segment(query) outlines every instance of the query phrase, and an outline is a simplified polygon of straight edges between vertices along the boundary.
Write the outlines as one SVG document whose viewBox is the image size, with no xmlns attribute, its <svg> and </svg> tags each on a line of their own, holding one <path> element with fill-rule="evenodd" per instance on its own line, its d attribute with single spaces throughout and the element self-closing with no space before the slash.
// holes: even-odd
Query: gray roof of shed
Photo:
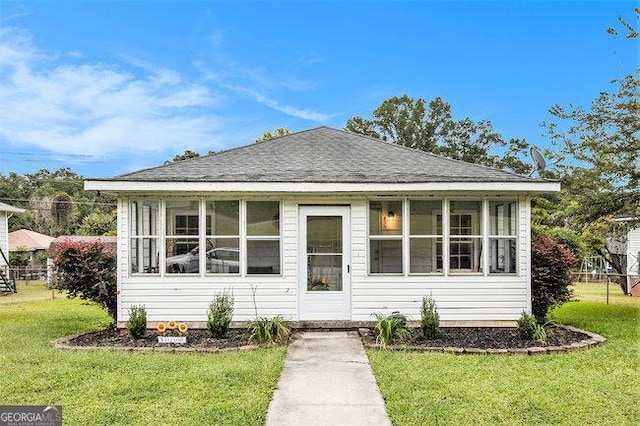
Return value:
<svg viewBox="0 0 640 426">
<path fill-rule="evenodd" d="M 220 152 L 216 154 L 182 161 L 117 176 L 113 178 L 95 180 L 153 182 L 245 182 L 386 183 L 447 182 L 533 182 L 538 180 L 480 165 L 450 159 L 365 136 L 323 126 L 287 135 L 270 140 Z"/>
</svg>

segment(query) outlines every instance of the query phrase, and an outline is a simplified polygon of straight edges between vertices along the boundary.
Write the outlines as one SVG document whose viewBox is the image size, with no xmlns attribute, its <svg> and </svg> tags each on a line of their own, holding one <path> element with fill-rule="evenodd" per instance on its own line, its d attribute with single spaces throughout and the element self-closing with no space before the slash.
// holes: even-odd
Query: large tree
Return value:
<svg viewBox="0 0 640 426">
<path fill-rule="evenodd" d="M 567 106 L 555 105 L 550 109 L 551 119 L 544 125 L 553 144 L 561 150 L 556 157 L 558 175 L 562 181 L 563 191 L 556 203 L 552 203 L 543 221 L 563 217 L 563 223 L 546 223 L 552 225 L 561 225 L 581 234 L 592 251 L 604 257 L 619 274 L 626 274 L 617 252 L 621 251 L 619 245 L 611 243 L 627 234 L 628 229 L 640 225 L 640 92 L 639 69 L 635 69 L 633 73 L 613 81 L 611 90 L 601 92 L 592 102 L 589 108 L 571 105 Z M 636 39 L 639 34 L 620 16 L 620 21 L 627 33 L 625 38 Z M 609 27 L 608 32 L 616 36 L 617 31 Z M 640 11 L 635 9 L 637 19 Z"/>
<path fill-rule="evenodd" d="M 415 99 L 403 94 L 403 96 L 395 96 L 385 100 L 373 112 L 371 120 L 357 116 L 349 119 L 345 126 L 346 130 L 361 134 L 378 138 L 405 146 L 468 162 L 495 167 L 523 174 L 531 171 L 531 166 L 521 159 L 526 156 L 529 145 L 525 140 L 513 138 L 506 142 L 494 129 L 491 122 L 487 120 L 475 121 L 468 117 L 457 120 L 453 118 L 450 104 L 438 97 L 428 102 L 421 98 Z"/>
</svg>

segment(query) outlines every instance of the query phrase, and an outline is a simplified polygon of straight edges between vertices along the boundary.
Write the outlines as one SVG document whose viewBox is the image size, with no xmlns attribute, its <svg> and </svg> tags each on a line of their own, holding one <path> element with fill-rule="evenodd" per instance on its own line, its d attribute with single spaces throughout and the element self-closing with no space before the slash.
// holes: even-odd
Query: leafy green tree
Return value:
<svg viewBox="0 0 640 426">
<path fill-rule="evenodd" d="M 117 235 L 116 222 L 116 212 L 115 210 L 111 213 L 93 212 L 84 218 L 78 230 L 78 235 L 94 235 L 98 236 L 109 235 Z"/>
<path fill-rule="evenodd" d="M 28 247 L 24 246 L 20 246 L 9 252 L 9 261 L 12 266 L 27 266 L 31 259 L 31 253 Z"/>
<path fill-rule="evenodd" d="M 414 99 L 406 95 L 387 98 L 374 110 L 372 119 L 354 117 L 348 120 L 345 126 L 346 130 L 432 153 L 467 162 L 490 166 L 525 174 L 531 171 L 531 166 L 521 159 L 526 156 L 529 145 L 525 140 L 515 138 L 505 141 L 499 133 L 495 132 L 490 121 L 482 120 L 477 122 L 468 117 L 458 120 L 454 120 L 450 105 L 438 96 L 428 103 L 422 98 Z"/>
<path fill-rule="evenodd" d="M 280 128 L 276 128 L 273 132 L 269 131 L 264 132 L 264 134 L 256 139 L 255 142 L 258 143 L 262 142 L 287 135 L 291 133 L 288 129 L 281 127 Z"/>
<path fill-rule="evenodd" d="M 555 157 L 556 176 L 561 179 L 563 190 L 555 200 L 536 200 L 539 209 L 534 209 L 534 217 L 539 224 L 563 226 L 579 234 L 590 251 L 600 255 L 620 274 L 626 274 L 618 252 L 620 244 L 612 244 L 630 229 L 640 224 L 640 94 L 639 68 L 632 73 L 612 82 L 612 90 L 601 92 L 592 102 L 590 107 L 554 105 L 550 110 L 551 119 L 543 124 L 554 146 L 558 147 L 559 153 Z M 627 32 L 626 38 L 638 38 L 638 33 L 620 16 L 620 22 Z M 621 277 L 620 284 L 626 292 L 625 279 Z M 615 29 L 609 27 L 608 32 L 614 35 L 618 34 Z M 640 9 L 635 8 L 636 18 L 640 17 Z M 614 219 L 622 217 L 630 219 L 622 221 Z"/>
</svg>

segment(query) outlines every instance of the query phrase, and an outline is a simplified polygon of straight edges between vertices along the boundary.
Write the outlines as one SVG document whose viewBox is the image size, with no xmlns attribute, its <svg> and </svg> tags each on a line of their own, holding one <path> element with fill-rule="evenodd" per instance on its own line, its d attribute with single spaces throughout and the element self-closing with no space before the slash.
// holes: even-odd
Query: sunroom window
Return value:
<svg viewBox="0 0 640 426">
<path fill-rule="evenodd" d="M 212 274 L 239 273 L 240 258 L 239 253 L 239 243 L 240 239 L 239 234 L 239 201 L 235 200 L 229 201 L 208 201 L 205 203 L 206 213 L 206 242 L 207 246 L 206 259 L 206 272 Z"/>
<path fill-rule="evenodd" d="M 450 202 L 449 207 L 449 270 L 452 272 L 482 272 L 482 201 L 463 201 L 455 200 Z"/>
<path fill-rule="evenodd" d="M 131 273 L 135 274 L 142 273 L 158 273 L 159 257 L 159 252 L 158 248 L 159 242 L 159 202 L 156 200 L 136 200 L 131 202 L 130 207 L 130 230 L 131 233 L 129 253 L 130 251 Z"/>
<path fill-rule="evenodd" d="M 200 216 L 199 209 L 200 204 L 199 200 L 190 200 L 172 200 L 166 201 L 165 208 L 166 227 L 165 234 L 165 265 L 167 273 L 200 273 L 199 220 Z"/>
<path fill-rule="evenodd" d="M 443 269 L 442 252 L 443 242 L 442 213 L 442 201 L 438 200 L 410 200 L 410 206 L 409 229 L 410 237 L 410 273 L 415 274 L 438 273 L 442 273 Z"/>
<path fill-rule="evenodd" d="M 403 202 L 400 200 L 387 200 L 383 201 L 369 201 L 369 271 L 373 274 L 382 274 L 387 273 L 398 274 L 403 272 L 403 258 L 402 243 L 403 239 L 402 216 L 402 208 Z"/>
<path fill-rule="evenodd" d="M 489 242 L 489 272 L 495 274 L 516 273 L 517 233 L 517 201 L 513 200 L 507 200 L 503 201 L 489 201 L 489 219 L 490 223 Z"/>
<path fill-rule="evenodd" d="M 279 201 L 246 201 L 246 239 L 247 261 L 247 274 L 280 274 L 280 205 Z"/>
</svg>

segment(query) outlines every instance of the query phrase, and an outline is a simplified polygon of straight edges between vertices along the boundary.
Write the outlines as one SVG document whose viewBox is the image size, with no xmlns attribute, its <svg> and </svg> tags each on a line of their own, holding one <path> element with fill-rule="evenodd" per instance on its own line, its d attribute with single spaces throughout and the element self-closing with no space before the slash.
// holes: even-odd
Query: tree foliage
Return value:
<svg viewBox="0 0 640 426">
<path fill-rule="evenodd" d="M 529 145 L 525 140 L 515 138 L 505 141 L 500 134 L 495 131 L 491 122 L 487 120 L 475 121 L 468 117 L 458 120 L 454 119 L 450 105 L 438 96 L 427 103 L 423 98 L 413 99 L 407 95 L 395 96 L 385 100 L 374 110 L 372 119 L 357 117 L 350 118 L 345 125 L 346 130 L 356 133 L 378 138 L 405 146 L 463 161 L 495 167 L 523 174 L 531 171 L 531 166 L 521 159 L 526 155 Z"/>
<path fill-rule="evenodd" d="M 93 235 L 98 236 L 115 235 L 117 234 L 116 223 L 116 217 L 115 212 L 110 213 L 94 212 L 86 216 L 78 229 L 78 235 Z"/>
<path fill-rule="evenodd" d="M 572 283 L 570 269 L 575 265 L 576 259 L 572 252 L 566 247 L 548 236 L 541 236 L 533 235 L 531 247 L 532 266 L 531 273 L 532 313 L 541 323 L 550 309 L 570 300 L 572 294 L 569 287 Z"/>
<path fill-rule="evenodd" d="M 116 319 L 117 299 L 116 264 L 116 251 L 97 241 L 72 241 L 68 240 L 59 244 L 53 256 L 53 267 L 52 282 L 54 287 L 68 292 L 69 297 L 74 298 L 78 297 L 83 300 L 87 300 L 97 304 L 107 311 L 112 318 Z"/>
<path fill-rule="evenodd" d="M 84 191 L 83 184 L 83 177 L 66 168 L 51 172 L 44 169 L 34 173 L 28 174 L 9 173 L 5 174 L 0 173 L 0 200 L 9 204 L 26 209 L 25 213 L 11 215 L 9 222 L 9 230 L 27 229 L 56 237 L 62 235 L 72 235 L 76 233 L 84 218 L 93 212 L 110 213 L 115 210 L 115 198 L 107 194 L 101 194 L 91 191 Z"/>
<path fill-rule="evenodd" d="M 265 131 L 262 136 L 256 138 L 255 142 L 258 143 L 262 142 L 287 135 L 291 133 L 288 129 L 281 127 L 280 128 L 276 128 L 273 132 L 269 131 Z"/>
</svg>

